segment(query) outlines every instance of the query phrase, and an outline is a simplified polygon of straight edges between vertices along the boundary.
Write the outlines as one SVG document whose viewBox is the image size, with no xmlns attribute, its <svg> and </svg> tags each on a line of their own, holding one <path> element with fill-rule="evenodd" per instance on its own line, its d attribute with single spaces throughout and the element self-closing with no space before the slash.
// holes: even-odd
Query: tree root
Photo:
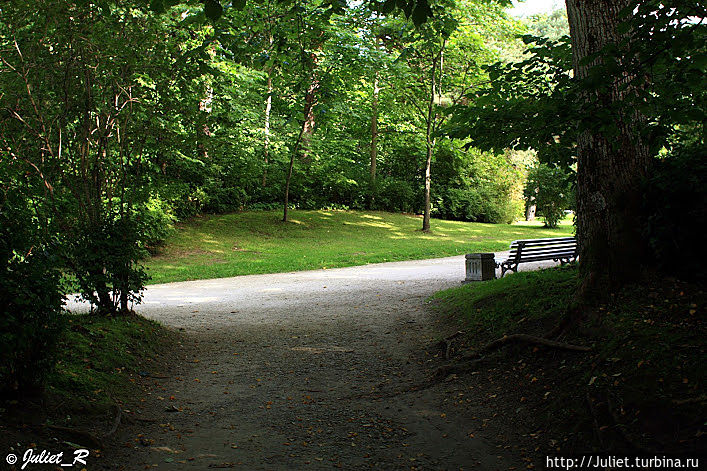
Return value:
<svg viewBox="0 0 707 471">
<path fill-rule="evenodd" d="M 605 448 L 602 435 L 601 429 L 599 423 L 598 414 L 593 400 L 587 392 L 585 397 L 592 419 L 592 423 L 595 434 L 598 441 L 602 449 Z"/>
<path fill-rule="evenodd" d="M 487 344 L 472 354 L 463 357 L 454 365 L 449 365 L 438 368 L 432 377 L 438 380 L 447 378 L 450 374 L 466 372 L 472 369 L 481 361 L 483 361 L 483 355 L 501 348 L 512 343 L 522 343 L 540 345 L 552 348 L 573 351 L 586 352 L 591 351 L 591 347 L 576 345 L 525 334 L 513 334 L 506 335 Z M 460 367 L 459 363 L 465 364 Z"/>
<path fill-rule="evenodd" d="M 578 345 L 561 342 L 541 337 L 533 336 L 525 334 L 513 334 L 509 335 L 506 335 L 487 344 L 472 355 L 471 358 L 477 358 L 483 354 L 496 350 L 510 343 L 524 343 L 540 345 L 552 348 L 574 351 L 584 352 L 591 351 L 591 347 L 582 346 Z"/>
<path fill-rule="evenodd" d="M 607 395 L 607 408 L 610 416 L 614 424 L 614 428 L 625 442 L 636 451 L 645 454 L 652 454 L 651 450 L 634 440 L 629 434 L 626 426 L 620 421 L 609 395 Z"/>
<path fill-rule="evenodd" d="M 444 351 L 445 355 L 445 359 L 449 359 L 451 355 L 451 351 L 453 344 L 454 340 L 458 338 L 465 333 L 462 331 L 458 331 L 453 334 L 441 340 L 438 345 L 440 349 Z"/>
<path fill-rule="evenodd" d="M 696 397 L 678 400 L 672 400 L 673 404 L 680 406 L 680 405 L 699 404 L 706 402 L 707 402 L 707 395 L 701 395 L 697 397 Z"/>
<path fill-rule="evenodd" d="M 90 445 L 96 448 L 101 449 L 103 448 L 103 444 L 102 440 L 91 433 L 83 430 L 60 426 L 54 425 L 49 425 L 48 428 L 56 431 L 61 432 L 72 437 L 76 441 L 83 445 Z"/>
<path fill-rule="evenodd" d="M 116 409 L 115 417 L 113 422 L 113 426 L 111 428 L 107 433 L 103 435 L 103 439 L 107 438 L 114 434 L 117 430 L 121 422 L 122 408 L 115 402 L 114 407 L 115 411 Z"/>
<path fill-rule="evenodd" d="M 115 416 L 113 420 L 111 428 L 106 433 L 99 437 L 88 431 L 79 429 L 55 425 L 48 425 L 48 429 L 60 432 L 72 437 L 76 441 L 84 445 L 89 445 L 100 449 L 104 448 L 104 441 L 115 433 L 120 425 L 122 416 L 122 409 L 114 399 L 114 403 L 112 407 L 115 411 Z"/>
</svg>

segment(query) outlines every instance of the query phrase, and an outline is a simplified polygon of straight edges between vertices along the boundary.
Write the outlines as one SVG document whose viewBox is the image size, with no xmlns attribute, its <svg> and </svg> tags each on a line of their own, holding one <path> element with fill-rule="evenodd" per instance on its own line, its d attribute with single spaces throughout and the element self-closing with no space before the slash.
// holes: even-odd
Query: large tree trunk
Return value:
<svg viewBox="0 0 707 471">
<path fill-rule="evenodd" d="M 378 105 L 380 88 L 379 87 L 379 75 L 376 70 L 373 86 L 372 108 L 371 125 L 370 161 L 369 198 L 368 208 L 373 209 L 375 201 L 376 187 L 376 169 L 378 149 L 377 150 L 378 132 Z"/>
<path fill-rule="evenodd" d="M 618 118 L 611 124 L 619 135 L 608 138 L 599 131 L 583 131 L 577 140 L 578 171 L 577 196 L 577 234 L 580 250 L 581 273 L 590 285 L 600 281 L 615 288 L 632 279 L 636 279 L 647 262 L 647 245 L 641 236 L 641 202 L 640 183 L 647 173 L 651 159 L 648 148 L 640 141 L 636 128 L 641 118 L 637 113 L 628 118 Z M 583 59 L 618 39 L 619 11 L 629 4 L 631 0 L 566 0 L 572 43 L 575 78 L 585 78 L 593 64 L 583 64 Z M 585 93 L 586 105 L 607 108 L 631 90 L 621 90 L 622 81 L 610 78 L 606 91 Z"/>
</svg>

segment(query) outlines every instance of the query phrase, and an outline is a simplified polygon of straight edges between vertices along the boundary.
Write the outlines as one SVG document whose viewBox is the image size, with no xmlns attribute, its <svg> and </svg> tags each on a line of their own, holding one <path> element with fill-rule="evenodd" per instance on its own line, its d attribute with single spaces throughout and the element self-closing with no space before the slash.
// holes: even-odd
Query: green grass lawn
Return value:
<svg viewBox="0 0 707 471">
<path fill-rule="evenodd" d="M 280 211 L 262 211 L 198 217 L 178 225 L 177 229 L 157 255 L 147 260 L 146 265 L 154 283 L 226 277 L 242 275 L 284 272 L 361 265 L 380 262 L 421 259 L 456 255 L 473 252 L 487 252 L 504 250 L 512 240 L 526 238 L 556 237 L 570 235 L 575 231 L 569 219 L 556 229 L 545 229 L 541 222 L 504 225 L 450 221 L 432 219 L 432 233 L 421 233 L 421 217 L 382 212 L 334 211 L 291 211 L 290 222 L 282 223 Z"/>
</svg>

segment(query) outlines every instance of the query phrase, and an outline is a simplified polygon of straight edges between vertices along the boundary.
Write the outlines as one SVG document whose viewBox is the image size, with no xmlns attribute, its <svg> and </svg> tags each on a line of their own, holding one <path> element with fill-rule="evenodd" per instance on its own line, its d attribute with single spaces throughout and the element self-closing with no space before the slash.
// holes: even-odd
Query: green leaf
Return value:
<svg viewBox="0 0 707 471">
<path fill-rule="evenodd" d="M 219 19 L 223 12 L 223 8 L 218 0 L 205 0 L 204 11 L 206 17 L 214 21 Z"/>
<path fill-rule="evenodd" d="M 386 0 L 382 5 L 380 8 L 381 13 L 386 14 L 386 15 L 390 13 L 394 10 L 396 4 L 395 0 Z"/>
<path fill-rule="evenodd" d="M 165 10 L 165 8 L 163 0 L 151 0 L 150 5 L 150 9 L 155 12 L 158 13 L 163 13 Z"/>
<path fill-rule="evenodd" d="M 429 5 L 426 0 L 419 0 L 414 9 L 412 13 L 412 19 L 414 24 L 418 27 L 426 22 L 428 18 L 432 16 L 432 11 Z"/>
</svg>

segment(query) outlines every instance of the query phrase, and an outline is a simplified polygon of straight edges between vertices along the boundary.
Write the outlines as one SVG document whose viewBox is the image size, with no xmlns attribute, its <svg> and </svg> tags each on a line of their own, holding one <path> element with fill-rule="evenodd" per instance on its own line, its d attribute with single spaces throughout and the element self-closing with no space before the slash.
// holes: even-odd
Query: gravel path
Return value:
<svg viewBox="0 0 707 471">
<path fill-rule="evenodd" d="M 453 330 L 435 321 L 424 300 L 436 291 L 458 285 L 464 277 L 463 256 L 440 259 L 389 263 L 348 268 L 154 285 L 148 288 L 138 313 L 184 332 L 179 347 L 169 354 L 174 365 L 169 377 L 148 378 L 151 388 L 142 407 L 135 410 L 138 421 L 121 429 L 117 446 L 105 451 L 117 469 L 196 469 L 227 468 L 248 469 L 492 469 L 525 468 L 524 463 L 497 439 L 503 424 L 488 426 L 493 407 L 452 381 L 419 391 L 410 388 L 421 383 L 440 362 L 431 346 Z"/>
</svg>

